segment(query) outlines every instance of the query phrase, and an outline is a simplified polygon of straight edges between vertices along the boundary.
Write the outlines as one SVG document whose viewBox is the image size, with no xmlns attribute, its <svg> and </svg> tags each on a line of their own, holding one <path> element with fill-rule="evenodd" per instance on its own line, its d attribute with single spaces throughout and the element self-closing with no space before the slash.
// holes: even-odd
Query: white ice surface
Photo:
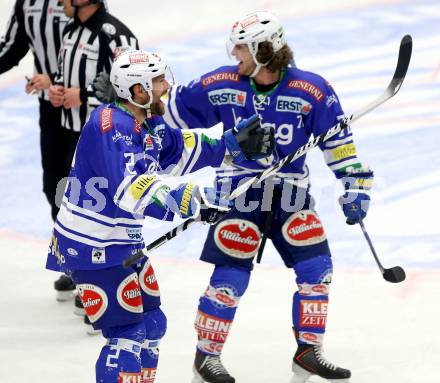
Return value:
<svg viewBox="0 0 440 383">
<path fill-rule="evenodd" d="M 408 32 L 414 37 L 414 49 L 410 70 L 401 91 L 394 99 L 353 126 L 360 157 L 374 168 L 377 182 L 366 224 L 385 267 L 400 265 L 407 271 L 407 281 L 393 286 L 382 279 L 358 227 L 346 227 L 336 200 L 341 190 L 324 164 L 319 150 L 310 154 L 308 161 L 312 174 L 313 192 L 330 241 L 335 265 L 328 328 L 325 345 L 327 358 L 353 370 L 353 383 L 422 383 L 439 381 L 440 337 L 438 330 L 440 283 L 440 210 L 438 202 L 440 190 L 440 3 L 436 0 L 393 1 L 339 0 L 281 1 L 166 1 L 161 9 L 148 9 L 145 0 L 110 0 L 111 10 L 138 35 L 143 47 L 160 51 L 168 58 L 178 81 L 183 83 L 226 62 L 224 42 L 234 16 L 250 9 L 269 8 L 281 15 L 299 67 L 323 74 L 335 88 L 347 113 L 357 110 L 379 94 L 387 84 L 393 72 L 400 38 Z M 0 244 L 2 262 L 0 274 L 0 383 L 94 382 L 94 363 L 104 339 L 86 336 L 80 319 L 72 314 L 72 303 L 55 303 L 52 287 L 56 274 L 44 270 L 45 256 L 51 226 L 48 206 L 41 191 L 37 101 L 23 93 L 24 75 L 32 74 L 32 61 L 28 56 L 18 67 L 0 76 Z M 295 289 L 293 273 L 282 265 L 273 247 L 269 242 L 261 265 L 256 267 L 248 292 L 242 300 L 224 354 L 224 361 L 239 383 L 288 382 L 290 377 L 290 360 L 295 348 L 291 328 L 291 296 Z M 208 282 L 211 266 L 197 261 L 206 231 L 206 227 L 194 227 L 153 254 L 152 258 L 162 291 L 163 308 L 168 316 L 168 332 L 163 341 L 157 383 L 189 382 L 196 338 L 192 325 L 198 298 Z M 152 240 L 176 224 L 147 220 L 144 231 L 147 240 Z M 3 32 L 13 1 L 0 0 L 0 27 Z M 197 179 L 209 183 L 211 171 L 203 171 L 196 175 Z"/>
</svg>

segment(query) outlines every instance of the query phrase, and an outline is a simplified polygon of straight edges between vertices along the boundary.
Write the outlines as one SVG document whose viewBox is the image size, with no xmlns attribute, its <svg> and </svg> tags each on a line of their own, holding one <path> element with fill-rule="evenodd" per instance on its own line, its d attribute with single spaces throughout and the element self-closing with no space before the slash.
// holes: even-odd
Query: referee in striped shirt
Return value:
<svg viewBox="0 0 440 383">
<path fill-rule="evenodd" d="M 96 97 L 92 83 L 99 72 L 109 73 L 115 56 L 126 49 L 139 49 L 138 41 L 131 31 L 120 21 L 107 12 L 104 0 L 60 0 L 64 5 L 65 14 L 73 17 L 64 30 L 58 69 L 55 79 L 55 85 L 51 86 L 49 90 L 50 100 L 55 107 L 62 107 L 62 115 L 61 122 L 70 137 L 65 150 L 70 153 L 72 158 L 80 132 L 93 109 L 100 104 Z"/>
<path fill-rule="evenodd" d="M 27 93 L 38 94 L 39 100 L 40 124 L 40 141 L 43 172 L 43 190 L 51 206 L 51 214 L 54 221 L 58 211 L 55 199 L 57 185 L 60 180 L 67 175 L 68 167 L 62 160 L 64 155 L 59 149 L 58 144 L 63 141 L 63 132 L 60 125 L 61 119 L 61 110 L 53 107 L 49 100 L 47 89 L 51 83 L 57 70 L 57 61 L 62 39 L 62 33 L 69 18 L 64 14 L 62 4 L 57 0 L 16 0 L 15 5 L 4 36 L 0 40 L 0 75 L 18 64 L 30 49 L 34 57 L 34 75 L 29 78 L 25 89 Z"/>
</svg>

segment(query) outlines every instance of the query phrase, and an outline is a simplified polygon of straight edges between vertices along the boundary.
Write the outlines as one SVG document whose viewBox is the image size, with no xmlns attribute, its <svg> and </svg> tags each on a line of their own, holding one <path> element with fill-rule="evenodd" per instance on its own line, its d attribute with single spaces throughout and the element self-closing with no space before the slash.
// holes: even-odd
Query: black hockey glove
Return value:
<svg viewBox="0 0 440 383">
<path fill-rule="evenodd" d="M 267 157 L 271 155 L 275 147 L 274 128 L 261 127 L 261 120 L 259 115 L 256 114 L 249 118 L 242 120 L 232 129 L 225 132 L 223 136 L 225 144 L 233 158 L 233 162 L 238 163 L 247 160 L 255 160 Z"/>
<path fill-rule="evenodd" d="M 213 188 L 204 187 L 206 188 L 200 188 L 200 200 L 201 204 L 200 209 L 200 217 L 201 221 L 208 224 L 213 225 L 219 222 L 229 211 L 232 208 L 233 202 L 229 200 L 225 199 L 225 194 Z"/>
<path fill-rule="evenodd" d="M 98 100 L 103 103 L 110 103 L 116 100 L 117 96 L 116 92 L 113 87 L 110 81 L 109 75 L 105 72 L 100 72 L 94 80 L 92 85 L 95 90 L 95 95 Z"/>
</svg>

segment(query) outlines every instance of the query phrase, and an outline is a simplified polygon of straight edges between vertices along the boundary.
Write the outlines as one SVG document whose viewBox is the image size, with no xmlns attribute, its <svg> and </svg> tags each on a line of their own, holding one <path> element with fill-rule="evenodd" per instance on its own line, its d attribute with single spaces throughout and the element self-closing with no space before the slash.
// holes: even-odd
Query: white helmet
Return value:
<svg viewBox="0 0 440 383">
<path fill-rule="evenodd" d="M 110 74 L 110 80 L 119 98 L 126 99 L 134 105 L 148 110 L 153 100 L 152 89 L 153 91 L 153 79 L 164 74 L 171 87 L 173 81 L 173 77 L 170 70 L 162 59 L 157 54 L 140 50 L 127 50 L 119 55 L 113 64 Z M 130 89 L 135 84 L 140 84 L 149 95 L 149 100 L 147 104 L 141 105 L 133 101 Z"/>
<path fill-rule="evenodd" d="M 267 41 L 271 43 L 275 54 L 277 52 L 287 43 L 285 36 L 284 30 L 279 20 L 275 15 L 268 11 L 255 11 L 245 15 L 244 17 L 234 23 L 230 36 L 230 40 L 228 46 L 228 53 L 231 54 L 232 50 L 235 45 L 245 44 L 247 45 L 257 67 L 251 77 L 255 76 L 261 67 L 266 65 L 269 63 L 259 63 L 256 57 L 258 50 L 259 43 Z"/>
</svg>

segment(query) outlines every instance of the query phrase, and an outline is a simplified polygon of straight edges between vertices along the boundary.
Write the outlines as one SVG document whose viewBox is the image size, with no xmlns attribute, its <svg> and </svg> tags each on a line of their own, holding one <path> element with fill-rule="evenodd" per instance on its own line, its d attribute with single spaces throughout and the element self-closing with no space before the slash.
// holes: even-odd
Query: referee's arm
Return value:
<svg viewBox="0 0 440 383">
<path fill-rule="evenodd" d="M 23 57 L 25 56 L 29 49 L 28 40 L 24 27 L 23 0 L 17 0 L 14 9 L 13 13 L 8 23 L 7 30 L 4 36 L 1 37 L 0 42 L 0 73 L 3 73 L 9 70 L 18 64 Z"/>
</svg>

